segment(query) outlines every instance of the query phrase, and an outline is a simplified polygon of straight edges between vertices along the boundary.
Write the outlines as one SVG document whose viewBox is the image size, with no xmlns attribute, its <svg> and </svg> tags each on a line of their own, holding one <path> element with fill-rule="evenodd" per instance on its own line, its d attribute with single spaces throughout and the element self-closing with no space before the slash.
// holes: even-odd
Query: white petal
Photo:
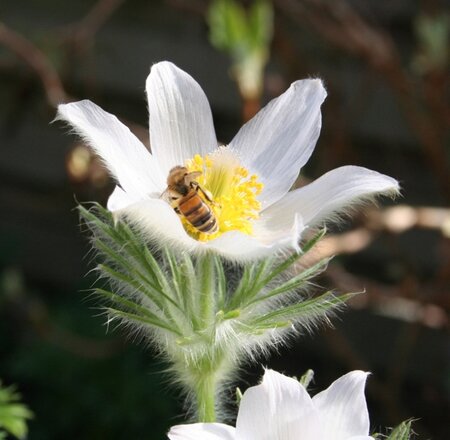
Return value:
<svg viewBox="0 0 450 440">
<path fill-rule="evenodd" d="M 147 80 L 146 86 L 150 116 L 149 122 L 151 146 L 152 152 L 156 158 L 164 174 L 168 175 L 171 168 L 177 165 L 184 165 L 186 159 L 192 158 L 196 153 L 203 155 L 214 151 L 217 147 L 217 141 L 215 135 L 211 111 L 207 98 L 198 83 L 188 74 L 169 62 L 161 62 L 153 66 Z"/>
<path fill-rule="evenodd" d="M 168 434 L 169 440 L 235 440 L 235 428 L 219 423 L 196 423 L 198 424 L 178 425 L 171 428 Z"/>
<path fill-rule="evenodd" d="M 344 213 L 350 209 L 357 203 L 374 197 L 379 194 L 397 194 L 399 189 L 398 183 L 395 179 L 365 168 L 353 166 L 344 166 L 328 172 L 310 184 L 289 193 L 275 204 L 263 211 L 261 218 L 267 223 L 279 228 L 287 227 L 293 215 L 299 214 L 306 226 L 314 226 L 331 217 Z"/>
<path fill-rule="evenodd" d="M 243 262 L 257 259 L 272 255 L 282 249 L 297 249 L 300 232 L 303 228 L 296 222 L 291 229 L 285 230 L 269 230 L 262 225 L 257 228 L 254 235 L 248 235 L 235 231 L 226 232 L 216 239 L 206 243 L 206 247 L 220 254 L 226 258 L 238 262 Z"/>
<path fill-rule="evenodd" d="M 261 385 L 249 388 L 244 394 L 240 406 L 236 426 L 236 440 L 315 440 L 319 439 L 318 430 L 317 415 L 310 397 L 304 387 L 297 381 L 267 369 Z"/>
<path fill-rule="evenodd" d="M 189 251 L 200 250 L 201 243 L 190 237 L 186 232 L 178 216 L 170 205 L 162 199 L 150 199 L 127 205 L 124 209 L 117 211 L 117 215 L 125 217 L 143 232 L 145 236 L 162 244 Z"/>
<path fill-rule="evenodd" d="M 165 245 L 170 245 L 184 251 L 200 254 L 210 251 L 217 253 L 227 259 L 238 262 L 243 262 L 260 258 L 273 254 L 281 249 L 297 247 L 298 238 L 303 228 L 301 222 L 294 218 L 290 229 L 282 230 L 269 230 L 261 224 L 255 227 L 255 236 L 249 236 L 237 231 L 226 232 L 216 239 L 206 242 L 200 242 L 194 239 L 187 234 L 178 216 L 170 205 L 162 199 L 150 199 L 143 201 L 134 202 L 129 195 L 117 187 L 108 201 L 108 209 L 116 212 L 118 216 L 124 216 L 144 232 L 148 238 Z"/>
<path fill-rule="evenodd" d="M 305 228 L 302 217 L 296 213 L 292 215 L 279 211 L 273 210 L 274 215 L 265 215 L 263 212 L 259 220 L 254 223 L 254 237 L 260 242 L 268 245 L 278 243 L 278 247 L 281 248 L 289 247 L 293 249 L 297 249 L 299 248 L 298 244 L 301 234 Z"/>
<path fill-rule="evenodd" d="M 353 436 L 347 439 L 345 440 L 376 440 L 371 436 Z"/>
<path fill-rule="evenodd" d="M 120 196 L 112 200 L 111 205 L 125 206 L 124 208 L 116 212 L 118 216 L 123 216 L 141 230 L 147 238 L 163 245 L 168 245 L 179 250 L 197 254 L 204 254 L 208 251 L 212 251 L 228 259 L 235 261 L 244 261 L 257 258 L 270 253 L 273 247 L 259 243 L 256 239 L 235 231 L 226 233 L 214 240 L 207 242 L 200 242 L 189 236 L 185 230 L 179 217 L 168 203 L 160 199 L 150 199 L 129 204 L 127 195 L 117 192 L 114 196 Z"/>
<path fill-rule="evenodd" d="M 281 229 L 277 229 L 271 225 L 261 221 L 254 222 L 254 233 L 251 235 L 244 234 L 238 231 L 232 231 L 224 233 L 216 239 L 203 244 L 203 249 L 208 250 L 212 250 L 226 258 L 238 262 L 244 262 L 274 255 L 278 251 L 287 249 L 294 250 L 299 250 L 298 242 L 300 235 L 304 228 L 303 224 L 298 216 L 293 216 L 288 228 Z"/>
<path fill-rule="evenodd" d="M 272 101 L 257 114 L 254 118 L 244 125 L 229 145 L 239 153 L 244 165 L 248 167 L 252 172 L 256 172 L 265 186 L 260 198 L 266 207 L 278 200 L 288 191 L 295 181 L 302 167 L 308 160 L 313 150 L 319 135 L 321 126 L 321 116 L 320 107 L 326 96 L 326 92 L 320 79 L 295 81 L 286 92 Z"/>
<path fill-rule="evenodd" d="M 126 193 L 123 189 L 118 186 L 116 186 L 113 192 L 110 196 L 107 203 L 107 207 L 109 211 L 113 212 L 118 211 L 124 209 L 128 206 L 139 201 L 138 197 Z"/>
<path fill-rule="evenodd" d="M 241 261 L 258 258 L 262 255 L 270 254 L 270 246 L 262 244 L 253 238 L 238 232 L 228 232 L 216 239 L 208 242 L 199 242 L 187 234 L 178 216 L 170 205 L 161 199 L 151 199 L 127 205 L 124 194 L 119 194 L 124 207 L 121 211 L 117 211 L 118 215 L 126 218 L 142 230 L 146 237 L 163 245 L 169 245 L 179 250 L 199 254 L 203 254 L 212 251 L 230 260 Z"/>
<path fill-rule="evenodd" d="M 321 421 L 324 431 L 324 438 L 331 438 L 337 440 L 346 440 L 350 437 L 355 436 L 367 436 L 369 432 L 369 417 L 364 392 L 365 385 L 368 373 L 361 371 L 353 371 L 343 376 L 337 380 L 326 390 L 314 396 L 313 402 L 320 414 Z"/>
<path fill-rule="evenodd" d="M 131 131 L 113 115 L 106 112 L 90 101 L 84 100 L 75 103 L 63 104 L 58 107 L 57 119 L 63 120 L 72 125 L 76 133 L 82 137 L 104 161 L 108 169 L 126 191 L 144 198 L 150 192 L 163 190 L 165 185 L 163 177 L 150 153 Z"/>
</svg>

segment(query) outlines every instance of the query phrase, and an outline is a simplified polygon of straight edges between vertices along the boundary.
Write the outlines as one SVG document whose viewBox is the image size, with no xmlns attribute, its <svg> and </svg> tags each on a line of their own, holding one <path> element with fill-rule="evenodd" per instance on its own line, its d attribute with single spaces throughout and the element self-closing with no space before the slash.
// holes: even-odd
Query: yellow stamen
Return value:
<svg viewBox="0 0 450 440">
<path fill-rule="evenodd" d="M 208 202 L 199 191 L 199 194 L 210 207 L 215 215 L 218 225 L 218 232 L 214 234 L 201 233 L 182 217 L 182 221 L 186 230 L 191 236 L 200 241 L 208 241 L 218 237 L 224 232 L 236 230 L 249 235 L 253 234 L 253 220 L 258 219 L 261 205 L 257 198 L 263 188 L 263 184 L 258 181 L 258 176 L 249 174 L 248 170 L 240 165 L 238 160 L 228 148 L 222 147 L 210 156 L 195 155 L 192 159 L 187 161 L 186 166 L 190 172 L 199 171 L 203 174 L 196 179 L 200 185 L 212 194 L 213 203 Z"/>
</svg>

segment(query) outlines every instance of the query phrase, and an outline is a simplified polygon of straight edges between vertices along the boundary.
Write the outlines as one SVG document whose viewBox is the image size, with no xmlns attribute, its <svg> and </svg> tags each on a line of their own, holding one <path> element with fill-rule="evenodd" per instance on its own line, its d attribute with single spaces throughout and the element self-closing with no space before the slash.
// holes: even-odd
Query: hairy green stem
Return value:
<svg viewBox="0 0 450 440">
<path fill-rule="evenodd" d="M 214 371 L 202 375 L 197 384 L 195 392 L 196 394 L 198 416 L 198 422 L 203 423 L 210 423 L 216 421 L 215 400 L 216 400 L 216 387 L 217 385 Z"/>
<path fill-rule="evenodd" d="M 220 384 L 225 378 L 227 369 L 230 372 L 230 363 L 227 368 L 223 368 L 227 365 L 226 354 L 222 350 L 218 350 L 211 347 L 212 350 L 193 364 L 189 365 L 185 365 L 185 371 L 190 371 L 191 382 L 190 386 L 194 393 L 197 413 L 197 421 L 201 423 L 210 423 L 216 421 L 216 403 L 219 396 L 219 390 Z"/>
</svg>

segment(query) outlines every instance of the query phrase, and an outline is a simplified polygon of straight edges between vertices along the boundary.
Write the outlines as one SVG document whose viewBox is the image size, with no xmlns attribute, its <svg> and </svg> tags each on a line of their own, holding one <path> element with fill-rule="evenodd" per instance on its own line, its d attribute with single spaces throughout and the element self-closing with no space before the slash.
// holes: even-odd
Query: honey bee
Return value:
<svg viewBox="0 0 450 440">
<path fill-rule="evenodd" d="M 167 188 L 160 197 L 164 199 L 170 204 L 179 215 L 183 217 L 196 229 L 200 232 L 208 234 L 212 234 L 218 232 L 218 226 L 216 218 L 210 207 L 205 202 L 199 194 L 200 191 L 207 201 L 213 204 L 212 195 L 199 184 L 196 180 L 201 174 L 201 172 L 189 172 L 187 168 L 182 166 L 176 166 L 170 170 L 167 180 Z"/>
</svg>

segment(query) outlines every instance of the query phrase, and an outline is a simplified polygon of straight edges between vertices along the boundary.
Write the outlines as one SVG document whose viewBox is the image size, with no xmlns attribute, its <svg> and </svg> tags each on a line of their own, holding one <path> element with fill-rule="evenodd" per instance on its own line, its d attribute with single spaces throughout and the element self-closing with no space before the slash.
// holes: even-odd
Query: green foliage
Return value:
<svg viewBox="0 0 450 440">
<path fill-rule="evenodd" d="M 414 433 L 412 430 L 412 424 L 413 420 L 411 419 L 403 422 L 396 427 L 390 430 L 389 435 L 384 435 L 380 433 L 375 433 L 371 435 L 376 439 L 393 440 L 410 440 Z"/>
<path fill-rule="evenodd" d="M 205 385 L 205 379 L 211 375 L 209 387 L 226 379 L 245 357 L 259 355 L 275 344 L 282 342 L 288 333 L 310 328 L 325 318 L 348 299 L 349 295 L 337 297 L 330 291 L 316 297 L 310 297 L 306 290 L 310 285 L 310 279 L 327 266 L 327 258 L 308 269 L 300 270 L 299 259 L 312 248 L 323 235 L 323 230 L 303 246 L 303 250 L 281 259 L 275 256 L 239 267 L 230 265 L 213 253 L 197 256 L 192 256 L 169 249 L 151 249 L 139 233 L 124 222 L 115 220 L 110 212 L 98 205 L 90 211 L 80 205 L 79 212 L 92 233 L 92 243 L 99 259 L 97 270 L 100 277 L 110 284 L 94 289 L 107 303 L 108 322 L 123 324 L 136 333 L 151 340 L 171 363 L 176 381 L 184 385 L 189 393 Z"/>
<path fill-rule="evenodd" d="M 236 402 L 239 407 L 241 401 L 242 401 L 243 394 L 240 388 L 238 387 L 237 387 L 235 392 L 236 398 Z"/>
<path fill-rule="evenodd" d="M 269 47 L 273 33 L 273 12 L 271 2 L 264 0 L 255 0 L 247 11 L 242 4 L 235 0 L 214 0 L 211 5 L 207 17 L 209 25 L 211 43 L 218 49 L 228 53 L 232 57 L 233 70 L 239 85 L 240 89 L 244 96 L 249 97 L 257 95 L 261 90 L 263 70 L 267 61 L 269 53 Z"/>
<path fill-rule="evenodd" d="M 5 438 L 8 433 L 19 439 L 24 439 L 27 435 L 27 420 L 32 418 L 32 413 L 24 404 L 20 403 L 21 396 L 16 391 L 15 386 L 3 387 L 0 380 L 0 439 Z"/>
<path fill-rule="evenodd" d="M 271 41 L 273 29 L 272 30 L 273 13 L 271 5 L 268 1 L 256 0 L 247 12 L 239 2 L 232 0 L 215 0 L 211 5 L 209 10 L 208 19 L 210 27 L 210 36 L 212 44 L 219 49 L 227 52 L 232 56 L 235 61 L 240 61 L 250 56 L 253 52 L 266 50 Z"/>
<path fill-rule="evenodd" d="M 408 420 L 403 422 L 391 431 L 390 435 L 387 438 L 387 440 L 408 440 L 411 438 L 412 434 L 412 430 L 411 426 L 412 424 L 412 420 Z"/>
<path fill-rule="evenodd" d="M 309 369 L 303 374 L 299 381 L 306 389 L 310 386 L 309 385 L 313 379 L 314 377 L 314 371 L 311 369 Z"/>
<path fill-rule="evenodd" d="M 432 15 L 419 14 L 415 21 L 415 30 L 419 45 L 419 50 L 413 62 L 413 68 L 420 73 L 426 73 L 438 70 L 443 71 L 448 67 L 449 57 L 449 45 L 448 45 L 450 34 L 450 15 L 445 13 Z"/>
<path fill-rule="evenodd" d="M 33 440 L 96 439 L 120 440 L 129 438 L 147 439 L 151 430 L 150 439 L 164 439 L 168 429 L 173 423 L 173 416 L 181 411 L 174 394 L 167 390 L 167 377 L 163 372 L 166 365 L 134 344 L 127 344 L 117 335 L 106 335 L 102 320 L 92 308 L 87 306 L 93 299 L 86 299 L 84 293 L 54 291 L 60 294 L 55 295 L 50 312 L 54 323 L 71 331 L 73 335 L 82 336 L 76 353 L 70 346 L 65 347 L 57 345 L 53 341 L 30 337 L 26 344 L 15 344 L 13 353 L 9 356 L 3 356 L 0 366 L 4 375 L 13 374 L 26 389 L 27 402 L 34 413 L 33 423 L 29 425 L 29 438 Z M 4 349 L 6 338 L 11 339 L 11 335 L 0 338 Z M 7 436 L 8 440 L 14 437 Z"/>
</svg>

